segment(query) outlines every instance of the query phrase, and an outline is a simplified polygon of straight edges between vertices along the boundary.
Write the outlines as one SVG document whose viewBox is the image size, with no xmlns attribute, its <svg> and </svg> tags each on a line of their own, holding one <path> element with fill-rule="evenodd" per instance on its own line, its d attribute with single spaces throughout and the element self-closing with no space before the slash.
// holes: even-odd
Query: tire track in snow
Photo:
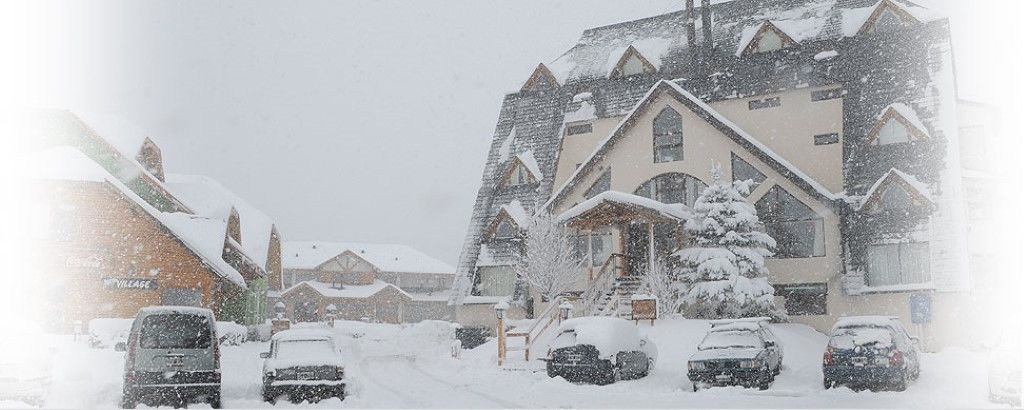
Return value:
<svg viewBox="0 0 1024 410">
<path fill-rule="evenodd" d="M 420 400 L 392 387 L 387 383 L 374 376 L 374 372 L 369 369 L 368 362 L 371 360 L 389 359 L 389 356 L 371 356 L 363 359 L 359 363 L 362 375 L 364 375 L 366 379 L 382 389 L 394 395 L 407 404 L 401 407 L 412 408 L 422 407 Z"/>
<path fill-rule="evenodd" d="M 525 408 L 525 406 L 510 402 L 485 393 L 470 389 L 465 386 L 460 386 L 449 382 L 440 377 L 426 371 L 416 364 L 415 358 L 405 358 L 409 361 L 410 367 L 427 377 L 437 382 L 453 388 L 460 389 L 489 401 L 493 402 L 504 408 Z"/>
</svg>

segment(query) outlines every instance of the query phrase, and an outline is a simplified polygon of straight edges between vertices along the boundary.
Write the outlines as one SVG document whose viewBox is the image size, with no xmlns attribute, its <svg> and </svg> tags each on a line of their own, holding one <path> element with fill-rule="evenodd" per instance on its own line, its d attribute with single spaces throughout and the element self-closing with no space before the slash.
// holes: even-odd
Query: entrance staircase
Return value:
<svg viewBox="0 0 1024 410">
<path fill-rule="evenodd" d="M 522 352 L 525 362 L 508 361 L 512 368 L 530 368 L 531 358 L 545 357 L 549 346 L 555 335 L 560 313 L 558 307 L 565 301 L 579 300 L 583 306 L 583 310 L 579 316 L 615 316 L 626 319 L 631 319 L 632 305 L 632 297 L 641 286 L 641 277 L 630 273 L 628 267 L 628 257 L 623 254 L 612 254 L 591 279 L 588 288 L 578 297 L 562 295 L 551 301 L 546 309 L 525 325 L 511 329 L 506 334 L 505 353 Z"/>
</svg>

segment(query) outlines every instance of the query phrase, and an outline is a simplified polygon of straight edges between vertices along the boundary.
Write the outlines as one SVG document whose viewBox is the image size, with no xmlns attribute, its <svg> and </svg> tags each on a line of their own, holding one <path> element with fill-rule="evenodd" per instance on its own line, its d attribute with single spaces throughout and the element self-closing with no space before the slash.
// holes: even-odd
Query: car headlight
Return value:
<svg viewBox="0 0 1024 410">
<path fill-rule="evenodd" d="M 277 376 L 280 378 L 293 378 L 297 375 L 295 369 L 279 369 L 281 370 L 277 370 Z"/>
<path fill-rule="evenodd" d="M 751 369 L 755 368 L 759 368 L 762 366 L 762 362 L 759 360 L 754 359 L 756 360 L 744 360 L 740 361 L 740 368 Z"/>
<path fill-rule="evenodd" d="M 700 371 L 705 369 L 706 367 L 704 362 L 694 361 L 692 361 L 688 363 L 689 370 L 694 371 Z"/>
</svg>

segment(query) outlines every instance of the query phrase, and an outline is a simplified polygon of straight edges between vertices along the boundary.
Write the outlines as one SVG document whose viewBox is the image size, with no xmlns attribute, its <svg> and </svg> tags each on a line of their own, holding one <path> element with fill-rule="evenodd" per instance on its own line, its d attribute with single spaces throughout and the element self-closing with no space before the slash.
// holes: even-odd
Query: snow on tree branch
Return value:
<svg viewBox="0 0 1024 410">
<path fill-rule="evenodd" d="M 526 228 L 525 248 L 523 253 L 517 258 L 514 267 L 517 276 L 537 290 L 542 295 L 549 300 L 570 289 L 574 284 L 580 268 L 581 262 L 573 252 L 571 238 L 566 227 L 554 216 L 547 213 L 543 213 L 533 217 Z"/>
</svg>

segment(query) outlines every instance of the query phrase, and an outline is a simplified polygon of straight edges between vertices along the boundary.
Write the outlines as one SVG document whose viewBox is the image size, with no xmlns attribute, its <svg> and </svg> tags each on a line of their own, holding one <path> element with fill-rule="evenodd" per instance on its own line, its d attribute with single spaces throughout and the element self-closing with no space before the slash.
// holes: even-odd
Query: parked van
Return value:
<svg viewBox="0 0 1024 410">
<path fill-rule="evenodd" d="M 117 350 L 125 351 L 124 384 L 122 403 L 123 408 L 133 408 L 140 402 L 152 407 L 167 403 L 182 405 L 193 402 L 207 402 L 214 408 L 221 408 L 221 381 L 220 354 L 216 336 L 216 325 L 212 310 L 192 307 L 166 306 L 142 308 L 133 322 L 126 344 L 117 346 Z"/>
</svg>

